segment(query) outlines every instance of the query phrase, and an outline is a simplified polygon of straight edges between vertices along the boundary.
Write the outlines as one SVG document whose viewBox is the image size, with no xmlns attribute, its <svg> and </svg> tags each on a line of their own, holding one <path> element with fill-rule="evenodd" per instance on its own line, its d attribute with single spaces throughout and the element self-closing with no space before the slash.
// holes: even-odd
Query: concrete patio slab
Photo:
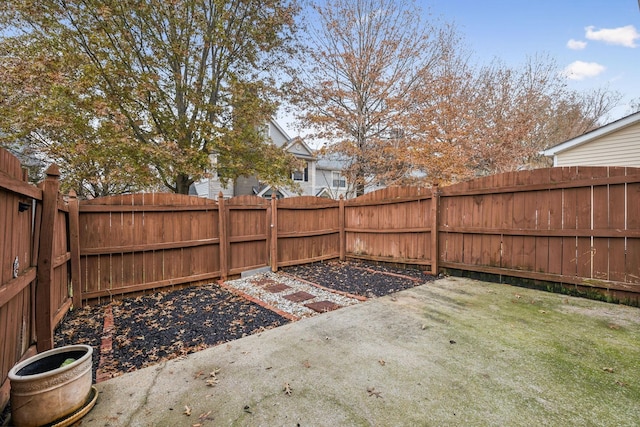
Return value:
<svg viewBox="0 0 640 427">
<path fill-rule="evenodd" d="M 457 278 L 447 278 L 398 293 L 312 317 L 97 384 L 99 395 L 97 404 L 82 421 L 82 426 L 363 426 L 594 425 L 631 426 L 640 424 L 640 309 L 508 286 Z"/>
</svg>

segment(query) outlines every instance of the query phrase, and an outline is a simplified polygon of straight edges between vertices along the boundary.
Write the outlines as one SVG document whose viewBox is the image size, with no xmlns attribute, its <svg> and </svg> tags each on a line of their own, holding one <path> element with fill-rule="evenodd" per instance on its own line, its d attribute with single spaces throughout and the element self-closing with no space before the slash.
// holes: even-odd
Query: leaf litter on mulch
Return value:
<svg viewBox="0 0 640 427">
<path fill-rule="evenodd" d="M 214 284 L 209 284 L 110 302 L 115 323 L 112 332 L 112 353 L 103 362 L 101 369 L 108 376 L 115 376 L 166 360 L 175 358 L 268 329 L 286 324 L 289 320 Z M 367 297 L 376 297 L 406 289 L 434 280 L 434 277 L 415 269 L 405 269 L 365 262 L 351 261 L 345 262 L 329 261 L 285 268 L 284 272 L 331 289 Z M 75 309 L 68 314 L 58 327 L 54 335 L 56 347 L 74 344 L 87 344 L 93 347 L 93 375 L 95 380 L 100 358 L 100 348 L 103 332 L 105 304 Z"/>
<path fill-rule="evenodd" d="M 103 362 L 102 371 L 111 377 L 167 360 L 183 356 L 205 348 L 288 323 L 288 319 L 217 286 L 212 284 L 159 293 L 111 302 L 114 324 L 112 332 L 112 352 Z M 55 347 L 82 343 L 94 346 L 93 374 L 95 379 L 100 357 L 100 345 L 103 334 L 103 315 L 106 305 L 83 308 L 70 313 L 55 331 Z"/>
<path fill-rule="evenodd" d="M 112 307 L 115 327 L 113 343 L 113 356 L 119 363 L 118 370 L 129 371 L 167 359 L 186 355 L 214 345 L 233 340 L 258 332 L 285 324 L 288 320 L 273 312 L 214 285 L 205 285 L 171 292 L 166 292 L 122 301 Z"/>
<path fill-rule="evenodd" d="M 92 359 L 93 382 L 96 378 L 96 373 L 100 359 L 100 349 L 103 330 L 104 305 L 97 305 L 95 306 L 86 306 L 69 312 L 63 321 L 59 324 L 54 333 L 54 346 L 58 347 L 70 345 L 83 344 L 89 345 L 93 348 Z"/>
<path fill-rule="evenodd" d="M 321 285 L 329 288 L 356 295 L 368 297 L 379 297 L 410 288 L 434 280 L 435 277 L 418 269 L 394 267 L 389 265 L 358 261 L 348 261 L 344 262 L 332 260 L 325 262 L 320 262 L 284 268 L 284 272 Z"/>
</svg>

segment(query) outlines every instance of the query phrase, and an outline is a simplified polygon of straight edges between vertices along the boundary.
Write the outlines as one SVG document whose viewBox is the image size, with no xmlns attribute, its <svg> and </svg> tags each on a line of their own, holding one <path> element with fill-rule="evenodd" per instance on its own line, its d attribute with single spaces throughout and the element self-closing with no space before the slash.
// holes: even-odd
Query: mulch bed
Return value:
<svg viewBox="0 0 640 427">
<path fill-rule="evenodd" d="M 434 276 L 425 273 L 417 269 L 407 269 L 381 264 L 353 261 L 342 262 L 338 261 L 328 261 L 283 268 L 284 272 L 324 286 L 333 289 L 356 295 L 368 297 L 379 297 L 406 289 L 434 280 Z"/>
<path fill-rule="evenodd" d="M 94 347 L 93 362 L 94 381 L 99 367 L 103 378 L 109 378 L 166 360 L 175 358 L 255 333 L 286 324 L 289 320 L 253 302 L 247 300 L 215 284 L 211 284 L 111 302 L 113 325 L 111 331 L 103 331 L 104 317 L 107 305 L 85 307 L 69 313 L 54 333 L 55 347 L 73 344 L 86 344 Z M 336 262 L 332 261 L 287 268 L 283 272 L 332 289 L 366 297 L 382 296 L 424 283 L 434 278 L 419 271 L 361 262 Z M 111 344 L 111 353 L 100 363 L 101 343 L 107 334 Z"/>
<path fill-rule="evenodd" d="M 288 323 L 288 319 L 219 287 L 211 284 L 111 302 L 114 324 L 110 332 L 112 352 L 100 365 L 102 376 L 111 377 L 201 350 L 205 348 Z M 99 362 L 102 338 L 108 332 L 103 332 L 102 320 L 106 305 L 84 308 L 72 313 L 64 319 L 55 334 L 55 345 L 88 344 L 94 347 L 93 373 L 95 380 Z"/>
</svg>

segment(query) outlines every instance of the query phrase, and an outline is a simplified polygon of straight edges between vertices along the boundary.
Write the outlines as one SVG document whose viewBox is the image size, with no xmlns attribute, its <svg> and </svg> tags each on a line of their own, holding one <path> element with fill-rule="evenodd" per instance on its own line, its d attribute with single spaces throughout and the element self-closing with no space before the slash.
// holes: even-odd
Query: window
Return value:
<svg viewBox="0 0 640 427">
<path fill-rule="evenodd" d="M 341 175 L 339 171 L 332 171 L 332 187 L 335 188 L 346 188 L 346 181 L 345 177 Z"/>
<path fill-rule="evenodd" d="M 294 181 L 303 182 L 308 182 L 308 163 L 305 163 L 305 167 L 304 170 L 298 170 L 293 172 L 292 174 L 292 178 Z"/>
</svg>

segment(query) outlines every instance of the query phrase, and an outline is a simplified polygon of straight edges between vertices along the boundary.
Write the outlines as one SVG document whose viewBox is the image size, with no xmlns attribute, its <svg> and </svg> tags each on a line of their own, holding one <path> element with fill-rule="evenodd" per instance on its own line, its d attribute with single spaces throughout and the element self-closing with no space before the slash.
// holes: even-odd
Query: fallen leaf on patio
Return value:
<svg viewBox="0 0 640 427">
<path fill-rule="evenodd" d="M 382 359 L 381 358 L 378 362 L 381 366 L 385 366 L 386 362 Z"/>
<path fill-rule="evenodd" d="M 206 385 L 212 387 L 216 386 L 218 382 L 218 380 L 217 378 L 213 378 L 211 379 L 207 379 L 206 381 Z"/>
<path fill-rule="evenodd" d="M 191 414 L 191 409 L 190 407 L 185 405 L 185 409 L 183 413 L 187 416 L 190 416 Z"/>
<path fill-rule="evenodd" d="M 288 382 L 285 382 L 283 386 L 283 391 L 286 395 L 290 396 L 292 393 L 292 388 L 289 384 Z"/>
<path fill-rule="evenodd" d="M 303 362 L 303 366 L 306 368 L 310 368 L 311 366 L 311 365 L 308 360 L 306 360 Z"/>
<path fill-rule="evenodd" d="M 375 388 L 376 387 L 369 387 L 368 386 L 367 391 L 370 397 L 373 396 L 374 396 L 377 398 L 382 398 L 381 393 L 380 391 L 376 391 Z"/>
<path fill-rule="evenodd" d="M 203 372 L 202 370 L 198 372 L 194 375 L 194 379 L 198 379 L 200 376 L 204 374 L 204 370 Z"/>
<path fill-rule="evenodd" d="M 198 417 L 199 421 L 213 420 L 213 418 L 208 416 L 210 415 L 212 411 L 208 411 L 207 413 L 203 413 Z"/>
</svg>

